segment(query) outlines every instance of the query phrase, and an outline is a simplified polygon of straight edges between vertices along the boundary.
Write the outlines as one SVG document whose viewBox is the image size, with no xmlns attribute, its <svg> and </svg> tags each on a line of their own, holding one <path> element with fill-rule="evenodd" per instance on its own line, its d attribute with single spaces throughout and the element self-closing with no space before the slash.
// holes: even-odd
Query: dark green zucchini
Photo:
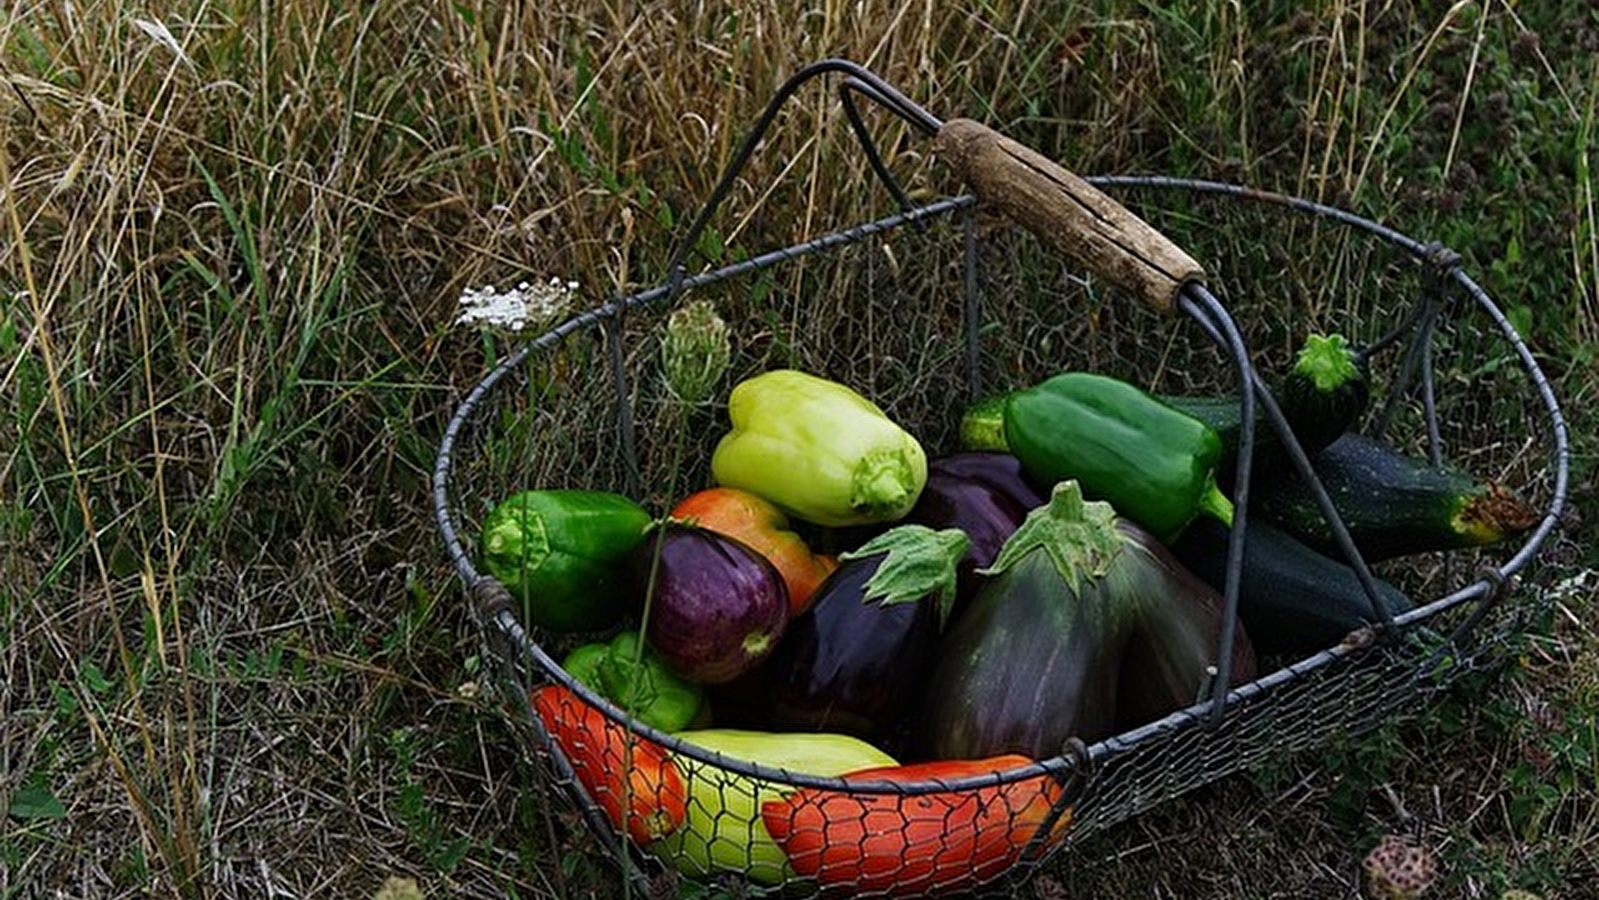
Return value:
<svg viewBox="0 0 1599 900">
<path fill-rule="evenodd" d="M 1293 367 L 1284 377 L 1278 389 L 1279 404 L 1300 445 L 1311 457 L 1354 427 L 1366 409 L 1370 398 L 1369 378 L 1365 360 L 1337 333 L 1328 335 L 1308 334 Z"/>
<path fill-rule="evenodd" d="M 1302 345 L 1294 365 L 1274 390 L 1274 396 L 1302 449 L 1311 457 L 1356 425 L 1369 403 L 1369 382 L 1364 361 L 1341 335 L 1309 334 Z M 1218 472 L 1225 486 L 1229 487 L 1242 437 L 1242 409 L 1237 395 L 1215 396 L 1161 395 L 1160 400 L 1208 424 L 1222 438 L 1223 454 Z M 1267 413 L 1256 404 L 1252 469 L 1258 481 L 1292 471 L 1291 462 Z"/>
<path fill-rule="evenodd" d="M 1335 645 L 1351 632 L 1381 620 L 1352 568 L 1316 551 L 1269 523 L 1252 516 L 1248 524 L 1239 589 L 1239 617 L 1258 654 L 1309 654 Z M 1171 546 L 1173 553 L 1191 572 L 1220 592 L 1224 590 L 1230 528 L 1215 520 L 1203 516 L 1193 522 Z M 1394 585 L 1380 579 L 1375 584 L 1393 616 L 1411 610 L 1413 603 Z"/>
<path fill-rule="evenodd" d="M 1453 468 L 1434 469 L 1428 462 L 1402 453 L 1384 442 L 1349 432 L 1313 457 L 1312 464 L 1363 557 L 1369 562 L 1417 553 L 1491 545 L 1529 530 L 1540 520 L 1539 512 L 1508 488 Z M 1257 481 L 1250 508 L 1319 551 L 1337 556 L 1338 552 L 1330 529 L 1305 481 L 1297 477 Z"/>
</svg>

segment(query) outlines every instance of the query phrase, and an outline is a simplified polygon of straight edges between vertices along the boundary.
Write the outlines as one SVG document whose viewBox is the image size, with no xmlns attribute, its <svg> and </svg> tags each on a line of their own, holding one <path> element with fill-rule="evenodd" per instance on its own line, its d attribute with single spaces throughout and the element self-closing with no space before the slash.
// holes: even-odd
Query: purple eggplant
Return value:
<svg viewBox="0 0 1599 900">
<path fill-rule="evenodd" d="M 1094 742 L 1135 721 L 1147 721 L 1193 703 L 1209 675 L 1218 629 L 1216 592 L 1185 571 L 1149 533 L 1118 517 L 1108 503 L 1084 501 L 1074 480 L 1058 484 L 1049 503 L 1031 513 L 990 567 L 991 578 L 951 624 L 929 682 L 926 708 L 919 722 L 921 750 L 933 758 L 976 758 L 1013 752 L 1041 758 L 1059 754 L 1068 737 Z M 1240 680 L 1253 676 L 1253 656 L 1241 632 L 1236 634 L 1234 676 Z"/>
<path fill-rule="evenodd" d="M 732 680 L 762 662 L 777 645 L 788 623 L 788 596 L 782 577 L 770 562 L 744 544 L 711 531 L 669 520 L 633 552 L 628 563 L 637 589 L 647 593 L 645 639 L 672 671 L 691 682 L 717 684 Z"/>
<path fill-rule="evenodd" d="M 930 671 L 943 621 L 953 602 L 957 565 L 970 541 L 957 529 L 937 531 L 918 525 L 902 525 L 882 534 L 852 553 L 842 554 L 839 567 L 818 587 L 811 606 L 792 621 L 781 644 L 765 663 L 717 697 L 718 716 L 725 712 L 738 724 L 754 727 L 835 731 L 867 738 L 879 737 L 906 715 Z"/>
<path fill-rule="evenodd" d="M 1000 548 L 1033 509 L 1044 504 L 1045 498 L 1026 480 L 1017 457 L 1001 452 L 973 451 L 954 454 L 930 461 L 927 481 L 916 505 L 906 519 L 935 529 L 958 528 L 968 535 L 971 545 L 959 568 L 959 598 L 963 600 L 974 595 L 983 578 L 976 572 L 992 563 Z"/>
<path fill-rule="evenodd" d="M 1205 698 L 1202 693 L 1208 690 L 1221 634 L 1223 598 L 1146 530 L 1123 519 L 1117 524 L 1132 545 L 1141 548 L 1144 567 L 1167 586 L 1165 601 L 1147 606 L 1123 651 L 1116 715 L 1118 731 L 1153 721 Z M 1235 624 L 1230 669 L 1231 685 L 1252 681 L 1257 675 L 1255 650 L 1242 622 Z"/>
<path fill-rule="evenodd" d="M 929 463 L 929 475 L 935 472 L 963 480 L 979 482 L 986 485 L 1028 511 L 1044 504 L 1048 500 L 1047 491 L 1041 491 L 1027 476 L 1018 458 L 1009 452 L 987 451 L 965 451 L 947 455 Z"/>
</svg>

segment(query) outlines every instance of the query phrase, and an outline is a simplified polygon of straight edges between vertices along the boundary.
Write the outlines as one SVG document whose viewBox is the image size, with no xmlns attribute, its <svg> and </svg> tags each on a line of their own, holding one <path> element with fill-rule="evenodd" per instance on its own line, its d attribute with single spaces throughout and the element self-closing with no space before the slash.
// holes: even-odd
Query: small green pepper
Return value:
<svg viewBox="0 0 1599 900">
<path fill-rule="evenodd" d="M 480 555 L 483 569 L 500 581 L 523 602 L 525 624 L 558 632 L 606 629 L 621 619 L 633 596 L 620 584 L 621 562 L 642 540 L 652 518 L 640 505 L 626 496 L 606 491 L 549 489 L 522 491 L 503 500 L 487 516 L 482 527 Z"/>
<path fill-rule="evenodd" d="M 1216 467 L 1222 452 L 1221 440 L 1208 425 L 1163 403 L 1136 386 L 1108 376 L 1069 371 L 1007 396 L 1004 417 L 1005 442 L 1034 479 L 1052 484 L 1076 478 L 1085 495 L 1110 502 L 1120 514 L 1140 524 L 1164 541 L 1174 539 L 1199 512 L 1207 512 L 1230 525 L 1234 508 L 1216 485 Z"/>
<path fill-rule="evenodd" d="M 658 655 L 641 641 L 637 631 L 622 631 L 610 641 L 582 645 L 571 651 L 563 662 L 563 668 L 576 679 L 608 699 L 640 721 L 662 731 L 675 732 L 694 724 L 702 709 L 704 700 L 703 689 L 672 674 Z"/>
</svg>

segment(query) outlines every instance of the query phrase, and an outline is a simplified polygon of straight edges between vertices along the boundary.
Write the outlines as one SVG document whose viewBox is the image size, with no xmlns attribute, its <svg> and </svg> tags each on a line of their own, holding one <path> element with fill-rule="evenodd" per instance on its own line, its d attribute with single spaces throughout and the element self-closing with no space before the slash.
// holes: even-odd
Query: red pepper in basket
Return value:
<svg viewBox="0 0 1599 900">
<path fill-rule="evenodd" d="M 670 834 L 684 821 L 687 794 L 679 771 L 663 747 L 637 735 L 565 686 L 552 685 L 536 689 L 530 699 L 551 738 L 559 745 L 584 789 L 603 810 L 615 828 L 623 828 L 636 843 L 644 845 Z"/>
<path fill-rule="evenodd" d="M 1032 778 L 964 790 L 923 793 L 865 793 L 805 788 L 780 801 L 769 801 L 762 806 L 763 822 L 798 874 L 816 880 L 820 885 L 900 897 L 962 890 L 999 875 L 1016 863 L 1030 840 L 1044 824 L 1062 787 L 1048 774 Z M 937 761 L 862 770 L 843 776 L 845 780 L 912 783 L 1002 772 L 1032 763 L 1026 756 L 1008 754 L 976 760 Z M 1057 821 L 1048 839 L 1058 838 L 1070 821 L 1069 809 Z"/>
</svg>

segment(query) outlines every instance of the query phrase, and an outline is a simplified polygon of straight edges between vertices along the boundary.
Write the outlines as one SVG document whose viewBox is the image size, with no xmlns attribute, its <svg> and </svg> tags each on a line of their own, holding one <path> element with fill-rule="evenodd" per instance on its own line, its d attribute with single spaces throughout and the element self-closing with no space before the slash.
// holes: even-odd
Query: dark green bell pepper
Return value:
<svg viewBox="0 0 1599 900">
<path fill-rule="evenodd" d="M 1078 481 L 1085 495 L 1110 502 L 1121 515 L 1145 527 L 1163 541 L 1174 539 L 1199 512 L 1207 512 L 1230 525 L 1234 508 L 1216 485 L 1216 467 L 1222 452 L 1221 440 L 1208 425 L 1163 403 L 1137 386 L 1105 375 L 1069 371 L 1007 396 L 1004 414 L 1004 440 L 1032 478 L 1051 485 L 1070 478 Z"/>
<path fill-rule="evenodd" d="M 485 572 L 495 577 L 523 602 L 524 624 L 561 632 L 601 630 L 617 623 L 628 610 L 635 596 L 622 585 L 620 562 L 641 542 L 653 518 L 637 502 L 621 494 L 598 490 L 544 489 L 518 492 L 499 502 L 484 520 L 480 541 L 480 562 Z"/>
<path fill-rule="evenodd" d="M 576 679 L 605 697 L 640 721 L 665 732 L 679 731 L 695 723 L 704 705 L 703 688 L 671 673 L 657 654 L 641 641 L 637 631 L 622 631 L 610 641 L 582 645 L 571 651 L 563 662 L 563 668 Z"/>
</svg>

